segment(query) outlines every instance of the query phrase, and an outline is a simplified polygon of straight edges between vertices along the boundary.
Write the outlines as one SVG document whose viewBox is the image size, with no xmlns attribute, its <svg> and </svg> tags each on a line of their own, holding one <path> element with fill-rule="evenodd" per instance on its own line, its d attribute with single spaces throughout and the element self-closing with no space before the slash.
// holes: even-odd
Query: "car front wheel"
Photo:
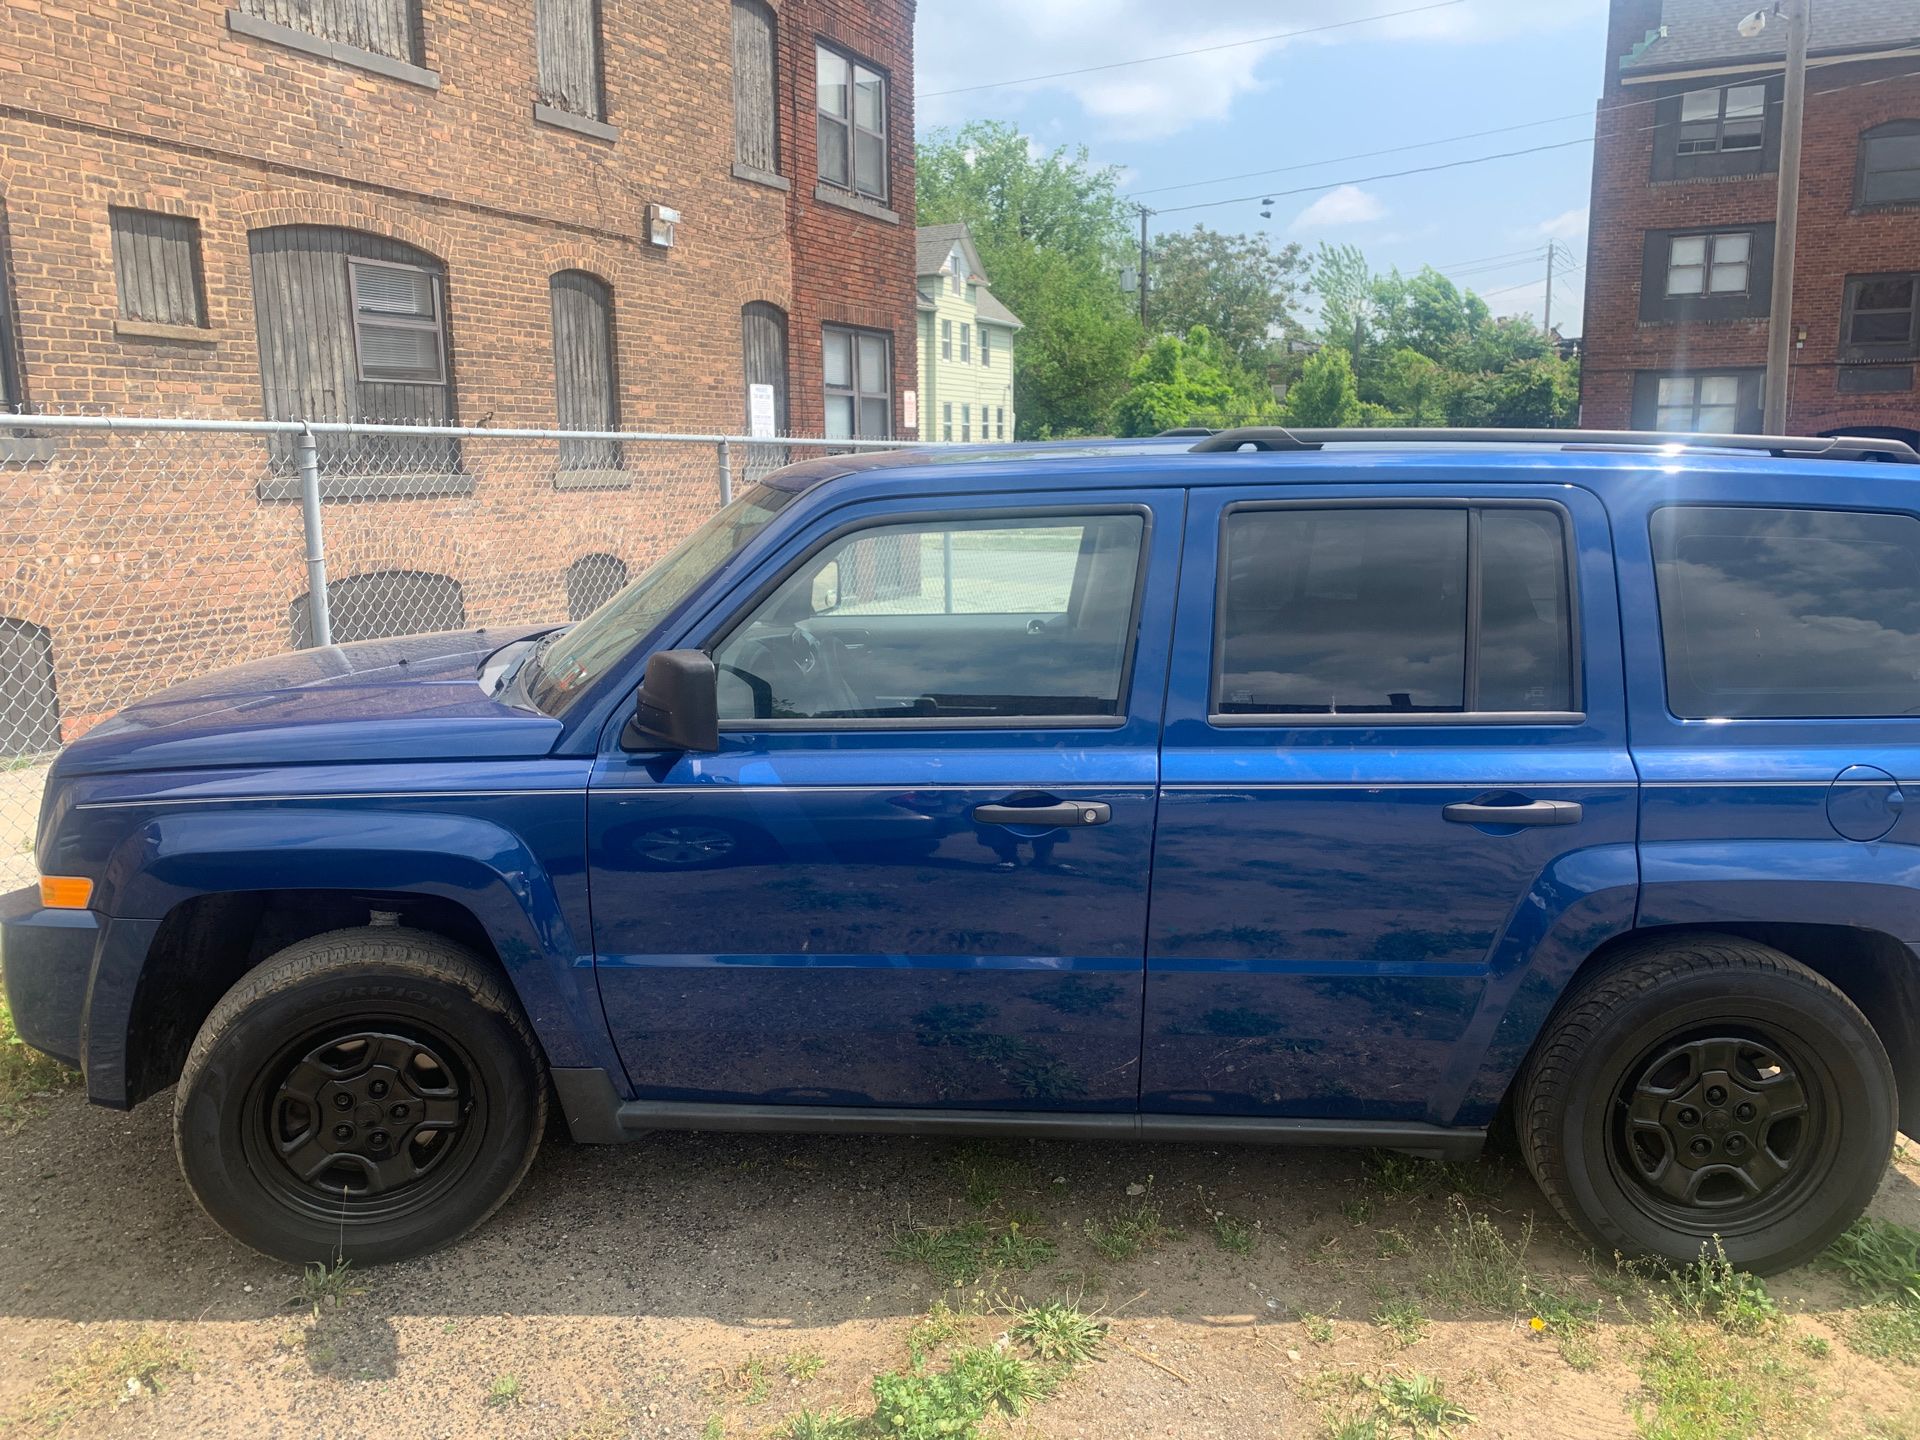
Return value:
<svg viewBox="0 0 1920 1440">
<path fill-rule="evenodd" d="M 1517 1101 L 1521 1148 L 1539 1185 L 1563 1216 L 1608 1251 L 1689 1263 L 1717 1239 L 1735 1265 L 1766 1274 L 1811 1259 L 1864 1210 L 1886 1170 L 1896 1127 L 1896 1085 L 1884 1048 L 1863 1014 L 1832 983 L 1771 947 L 1728 936 L 1701 935 L 1646 944 L 1569 993 L 1540 1039 Z"/>
<path fill-rule="evenodd" d="M 398 1260 L 444 1245 L 477 1226 L 503 1204 L 527 1172 L 546 1126 L 546 1074 L 538 1046 L 502 978 L 467 951 L 433 934 L 388 927 L 328 933 L 297 943 L 253 969 L 213 1008 L 189 1053 L 175 1099 L 175 1137 L 182 1170 L 199 1203 L 222 1228 L 251 1247 L 292 1263 L 344 1258 L 366 1264 Z"/>
</svg>

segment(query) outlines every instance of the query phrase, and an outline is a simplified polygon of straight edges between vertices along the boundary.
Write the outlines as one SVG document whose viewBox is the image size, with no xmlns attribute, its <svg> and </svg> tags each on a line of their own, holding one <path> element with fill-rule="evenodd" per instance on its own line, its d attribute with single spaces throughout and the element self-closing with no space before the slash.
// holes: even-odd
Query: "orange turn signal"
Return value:
<svg viewBox="0 0 1920 1440">
<path fill-rule="evenodd" d="M 42 907 L 64 909 L 86 909 L 93 893 L 93 880 L 83 877 L 42 876 L 38 882 Z"/>
</svg>

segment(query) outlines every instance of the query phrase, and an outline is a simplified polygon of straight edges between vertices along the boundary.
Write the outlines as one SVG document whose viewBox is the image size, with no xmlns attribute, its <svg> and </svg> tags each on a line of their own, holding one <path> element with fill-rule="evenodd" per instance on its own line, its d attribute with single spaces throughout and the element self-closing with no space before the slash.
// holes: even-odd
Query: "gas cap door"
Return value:
<svg viewBox="0 0 1920 1440">
<path fill-rule="evenodd" d="M 1874 841 L 1886 835 L 1897 821 L 1904 806 L 1904 797 L 1898 782 L 1886 771 L 1867 765 L 1851 765 L 1838 775 L 1829 787 L 1827 807 L 1830 823 L 1842 837 L 1855 841 Z"/>
</svg>

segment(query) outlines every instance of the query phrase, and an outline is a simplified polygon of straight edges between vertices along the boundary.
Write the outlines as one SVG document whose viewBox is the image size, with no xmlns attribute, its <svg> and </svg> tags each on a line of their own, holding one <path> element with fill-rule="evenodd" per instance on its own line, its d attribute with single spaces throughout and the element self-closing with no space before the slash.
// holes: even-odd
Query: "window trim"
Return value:
<svg viewBox="0 0 1920 1440">
<path fill-rule="evenodd" d="M 1680 92 L 1680 113 L 1674 139 L 1676 157 L 1690 159 L 1705 155 L 1743 154 L 1764 151 L 1768 126 L 1770 98 L 1764 76 L 1758 79 L 1734 77 L 1724 84 Z M 1725 145 L 1731 91 L 1736 88 L 1761 90 L 1759 143 L 1730 149 Z M 1715 134 L 1713 149 L 1703 151 L 1687 151 L 1679 148 L 1686 140 L 1680 132 L 1685 126 L 1685 102 L 1688 95 L 1710 92 L 1716 96 Z"/>
<path fill-rule="evenodd" d="M 1378 496 L 1355 499 L 1314 498 L 1234 501 L 1222 508 L 1215 548 L 1216 571 L 1207 705 L 1209 726 L 1220 729 L 1381 728 L 1487 726 L 1567 729 L 1587 724 L 1577 542 L 1570 511 L 1559 501 L 1533 498 L 1431 497 Z M 1245 512 L 1336 509 L 1419 509 L 1464 510 L 1468 516 L 1466 636 L 1464 655 L 1464 692 L 1470 695 L 1477 683 L 1477 661 L 1481 624 L 1479 548 L 1480 534 L 1479 513 L 1489 510 L 1539 510 L 1559 518 L 1567 593 L 1570 694 L 1574 708 L 1562 711 L 1359 712 L 1326 714 L 1254 714 L 1223 712 L 1220 707 L 1225 636 L 1228 528 L 1232 516 Z"/>
<path fill-rule="evenodd" d="M 397 262 L 345 256 L 348 273 L 348 307 L 354 347 L 356 374 L 360 383 L 445 386 L 448 382 L 445 303 L 440 274 L 426 267 Z M 437 378 L 430 380 L 369 375 L 362 350 L 361 331 L 363 321 L 358 273 L 362 267 L 377 267 L 424 275 L 430 280 L 435 313 L 431 321 L 407 316 L 386 316 L 377 312 L 366 318 L 368 323 L 406 329 L 431 331 L 436 337 Z"/>
<path fill-rule="evenodd" d="M 1663 369 L 1644 368 L 1633 371 L 1630 418 L 1633 428 L 1661 433 L 1658 429 L 1658 383 L 1664 379 L 1696 379 L 1719 377 L 1733 378 L 1737 382 L 1736 407 L 1736 426 L 1744 416 L 1752 421 L 1753 430 L 1734 433 L 1758 433 L 1760 425 L 1760 392 L 1764 379 L 1764 367 L 1745 365 L 1728 365 L 1719 367 Z M 1693 431 L 1680 433 L 1708 434 L 1717 432 Z M 1697 387 L 1694 408 L 1698 409 Z"/>
<path fill-rule="evenodd" d="M 941 349 L 941 359 L 950 361 L 953 357 L 953 321 L 949 318 L 942 318 L 940 323 L 941 329 L 940 345 Z"/>
<path fill-rule="evenodd" d="M 821 325 L 822 347 L 821 351 L 823 415 L 826 400 L 843 393 L 853 400 L 852 433 L 844 438 L 851 440 L 897 439 L 894 433 L 895 379 L 893 368 L 895 361 L 893 334 L 888 331 L 828 322 Z M 862 436 L 859 427 L 861 402 L 883 396 L 860 390 L 858 340 L 863 334 L 879 337 L 886 346 L 885 368 L 886 386 L 884 393 L 887 409 L 887 433 L 881 436 Z M 831 332 L 840 332 L 850 337 L 850 384 L 846 387 L 829 386 L 825 379 L 826 336 Z"/>
<path fill-rule="evenodd" d="M 1779 165 L 1780 127 L 1778 117 L 1784 94 L 1782 77 L 1774 75 L 1757 77 L 1725 76 L 1674 82 L 1654 99 L 1654 131 L 1649 179 L 1656 184 L 1764 175 L 1777 172 Z M 1763 85 L 1766 92 L 1760 146 L 1749 149 L 1682 154 L 1678 150 L 1685 94 L 1706 89 L 1725 90 L 1751 84 Z M 1725 99 L 1721 99 L 1717 124 L 1724 126 Z M 1724 83 L 1714 86 L 1712 79 L 1723 79 Z"/>
<path fill-rule="evenodd" d="M 1668 232 L 1667 237 L 1666 282 L 1662 297 L 1669 302 L 1687 303 L 1726 298 L 1750 298 L 1752 291 L 1755 239 L 1752 231 L 1743 229 L 1715 229 L 1689 232 Z M 1702 259 L 1699 267 L 1702 271 L 1701 288 L 1697 291 L 1673 291 L 1672 280 L 1675 264 L 1672 251 L 1677 244 L 1687 240 L 1703 241 Z M 1736 264 L 1746 271 L 1746 283 L 1740 291 L 1713 289 L 1714 270 L 1721 265 L 1718 255 L 1720 241 L 1737 237 L 1745 240 L 1746 254 L 1742 260 L 1724 262 L 1729 269 Z"/>
<path fill-rule="evenodd" d="M 1877 360 L 1895 361 L 1912 359 L 1920 355 L 1920 269 L 1847 276 L 1844 282 L 1839 351 L 1841 359 L 1854 361 Z M 1867 284 L 1889 280 L 1906 280 L 1912 287 L 1912 302 L 1908 308 L 1909 322 L 1907 338 L 1899 342 L 1857 342 L 1851 338 L 1860 293 Z M 1869 313 L 1892 314 L 1898 311 L 1875 311 Z"/>
<path fill-rule="evenodd" d="M 711 654 L 727 641 L 778 588 L 829 547 L 862 530 L 985 519 L 1010 521 L 1082 518 L 1113 515 L 1138 515 L 1142 521 L 1139 555 L 1114 714 L 982 717 L 882 717 L 821 720 L 810 718 L 775 718 L 719 722 L 720 733 L 755 733 L 765 731 L 822 733 L 961 730 L 1123 730 L 1135 720 L 1131 713 L 1142 616 L 1154 539 L 1154 513 L 1149 505 L 1113 502 L 1078 505 L 1063 503 L 987 510 L 960 509 L 874 514 L 842 522 L 802 549 L 796 558 L 781 566 L 725 617 L 705 627 L 687 644 Z"/>
<path fill-rule="evenodd" d="M 1869 201 L 1865 194 L 1868 172 L 1867 161 L 1868 141 L 1883 136 L 1920 137 L 1920 118 L 1902 117 L 1885 121 L 1862 130 L 1858 135 L 1853 208 L 1857 212 L 1897 211 L 1920 207 L 1920 195 L 1907 199 Z"/>
<path fill-rule="evenodd" d="M 893 83 L 890 74 L 878 65 L 840 47 L 815 38 L 816 181 L 820 186 L 881 205 L 890 204 L 891 184 L 891 106 Z M 847 114 L 840 115 L 824 110 L 818 84 L 818 55 L 824 51 L 848 65 Z M 818 126 L 822 117 L 844 128 L 845 182 L 829 179 L 819 164 Z M 859 124 L 857 92 L 862 69 L 881 82 L 881 128 L 878 132 Z M 882 164 L 878 191 L 860 186 L 857 168 L 858 137 L 863 133 L 881 140 Z"/>
<path fill-rule="evenodd" d="M 1644 325 L 1766 319 L 1771 312 L 1771 286 L 1765 279 L 1772 274 L 1775 251 L 1775 224 L 1768 220 L 1715 225 L 1647 228 L 1643 233 L 1638 321 Z M 1747 288 L 1740 292 L 1709 292 L 1670 295 L 1667 290 L 1673 244 L 1682 239 L 1706 239 L 1706 260 L 1711 258 L 1713 240 L 1734 233 L 1748 235 Z M 1702 285 L 1710 282 L 1710 267 L 1703 267 Z"/>
</svg>

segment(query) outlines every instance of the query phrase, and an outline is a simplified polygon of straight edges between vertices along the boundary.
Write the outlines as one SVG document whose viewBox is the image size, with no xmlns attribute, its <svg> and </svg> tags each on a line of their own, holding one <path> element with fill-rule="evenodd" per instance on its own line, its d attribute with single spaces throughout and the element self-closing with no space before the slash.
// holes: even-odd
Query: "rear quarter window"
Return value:
<svg viewBox="0 0 1920 1440">
<path fill-rule="evenodd" d="M 1655 511 L 1650 521 L 1669 708 L 1679 718 L 1828 718 L 1920 715 L 1920 519 L 1904 514 L 1805 509 L 1672 506 Z"/>
</svg>

